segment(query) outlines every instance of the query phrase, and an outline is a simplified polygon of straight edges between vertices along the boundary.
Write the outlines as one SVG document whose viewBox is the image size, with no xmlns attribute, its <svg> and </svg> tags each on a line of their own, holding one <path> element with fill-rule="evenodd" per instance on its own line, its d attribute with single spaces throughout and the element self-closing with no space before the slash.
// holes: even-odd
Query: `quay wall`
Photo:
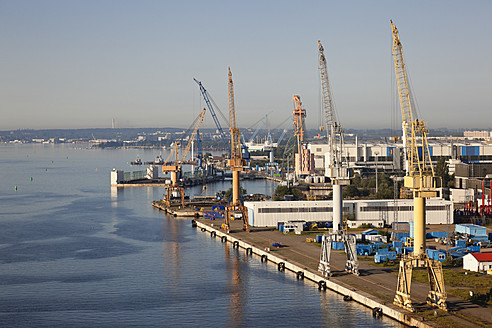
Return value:
<svg viewBox="0 0 492 328">
<path fill-rule="evenodd" d="M 269 261 L 278 265 L 280 271 L 281 266 L 297 274 L 302 272 L 303 277 L 315 283 L 319 286 L 324 284 L 327 288 L 345 296 L 349 297 L 353 300 L 372 309 L 380 308 L 383 314 L 403 324 L 415 327 L 434 327 L 426 323 L 418 320 L 406 313 L 402 312 L 398 309 L 393 308 L 374 300 L 372 295 L 359 290 L 355 290 L 351 287 L 342 285 L 329 280 L 305 267 L 302 267 L 289 261 L 288 259 L 279 257 L 272 254 L 266 250 L 256 247 L 238 238 L 236 238 L 202 222 L 196 222 L 198 228 L 203 232 L 207 232 L 224 242 L 228 242 L 246 250 L 246 252 L 250 252 L 261 257 L 262 261 Z"/>
</svg>

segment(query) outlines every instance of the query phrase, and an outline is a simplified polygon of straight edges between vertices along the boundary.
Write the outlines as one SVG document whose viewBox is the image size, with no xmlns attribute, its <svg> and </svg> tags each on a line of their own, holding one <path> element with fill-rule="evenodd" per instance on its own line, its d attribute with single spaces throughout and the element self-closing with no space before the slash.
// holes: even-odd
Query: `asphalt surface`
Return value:
<svg viewBox="0 0 492 328">
<path fill-rule="evenodd" d="M 447 299 L 448 312 L 443 311 L 432 307 L 425 302 L 429 291 L 429 285 L 412 281 L 411 296 L 413 305 L 417 310 L 415 314 L 403 309 L 400 310 L 427 322 L 432 321 L 436 327 L 445 327 L 449 326 L 458 327 L 492 327 L 492 309 L 481 307 L 466 300 L 449 295 Z M 230 234 L 259 248 L 269 247 L 272 253 L 313 272 L 317 272 L 320 254 L 320 248 L 318 244 L 306 242 L 306 235 L 292 235 L 269 229 L 253 228 L 249 233 L 242 230 L 242 221 L 232 221 Z M 374 266 L 372 256 L 370 261 L 359 260 L 359 268 L 360 276 L 355 276 L 344 271 L 346 257 L 344 251 L 338 251 L 332 250 L 330 263 L 333 276 L 329 279 L 342 285 L 365 292 L 375 297 L 381 303 L 392 305 L 396 290 L 398 275 L 398 267 L 392 267 Z M 211 224 L 218 229 L 224 220 L 214 220 L 200 219 L 202 223 Z M 272 246 L 273 243 L 279 243 L 283 246 L 278 248 Z M 430 312 L 434 318 L 428 316 Z"/>
</svg>

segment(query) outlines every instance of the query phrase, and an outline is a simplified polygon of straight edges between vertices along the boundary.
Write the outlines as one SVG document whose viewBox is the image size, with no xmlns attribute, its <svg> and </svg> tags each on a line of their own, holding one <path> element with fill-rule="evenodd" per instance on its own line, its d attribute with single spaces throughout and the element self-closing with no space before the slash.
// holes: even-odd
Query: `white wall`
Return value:
<svg viewBox="0 0 492 328">
<path fill-rule="evenodd" d="M 332 221 L 332 201 L 269 201 L 265 202 L 245 202 L 249 215 L 249 224 L 258 227 L 276 227 L 278 222 L 284 222 L 296 220 L 313 221 Z M 383 220 L 388 224 L 392 224 L 394 219 L 394 200 L 344 200 L 344 218 L 350 213 L 358 221 L 378 221 Z M 453 223 L 452 202 L 440 199 L 427 199 L 427 205 L 426 220 L 427 224 L 446 224 L 446 222 Z M 398 222 L 409 222 L 413 220 L 413 200 L 405 200 L 401 199 L 396 201 L 397 206 L 400 211 L 396 212 L 398 216 Z"/>
</svg>

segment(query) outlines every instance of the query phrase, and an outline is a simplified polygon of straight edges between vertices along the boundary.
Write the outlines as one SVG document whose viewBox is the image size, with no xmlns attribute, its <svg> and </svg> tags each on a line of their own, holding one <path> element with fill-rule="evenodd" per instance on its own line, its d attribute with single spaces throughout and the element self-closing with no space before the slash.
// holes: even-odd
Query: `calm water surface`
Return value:
<svg viewBox="0 0 492 328">
<path fill-rule="evenodd" d="M 138 188 L 112 189 L 109 183 L 110 169 L 135 170 L 127 164 L 139 154 L 144 161 L 153 159 L 160 152 L 148 150 L 100 150 L 76 149 L 71 145 L 3 145 L 0 150 L 0 325 L 8 327 L 135 327 L 200 326 L 253 327 L 398 327 L 397 323 L 389 319 L 375 320 L 368 309 L 357 304 L 344 302 L 341 296 L 331 292 L 319 292 L 314 284 L 297 280 L 294 274 L 278 272 L 274 265 L 262 263 L 257 257 L 248 256 L 191 227 L 189 220 L 171 218 L 151 208 L 151 201 L 162 197 L 164 188 Z M 248 192 L 271 193 L 276 186 L 270 181 L 244 183 Z M 229 182 L 208 186 L 207 192 L 229 189 Z M 202 194 L 202 188 L 196 187 L 187 193 Z"/>
</svg>

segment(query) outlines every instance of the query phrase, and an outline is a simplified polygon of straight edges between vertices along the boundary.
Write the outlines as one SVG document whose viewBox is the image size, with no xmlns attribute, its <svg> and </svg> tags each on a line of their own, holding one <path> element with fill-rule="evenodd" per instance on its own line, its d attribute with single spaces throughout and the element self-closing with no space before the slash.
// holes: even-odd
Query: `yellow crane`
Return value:
<svg viewBox="0 0 492 328">
<path fill-rule="evenodd" d="M 423 121 L 418 119 L 412 100 L 403 56 L 402 45 L 400 41 L 398 29 L 391 20 L 393 40 L 393 55 L 402 119 L 403 141 L 406 175 L 404 179 L 404 186 L 412 190 L 414 202 L 414 253 L 400 260 L 400 265 L 397 289 L 394 300 L 395 304 L 414 312 L 410 297 L 412 272 L 413 268 L 427 268 L 430 286 L 430 290 L 427 299 L 427 303 L 440 308 L 446 311 L 446 295 L 441 262 L 427 257 L 425 240 L 426 236 L 425 229 L 425 198 L 437 196 L 436 180 L 430 154 L 427 136 L 428 132 Z"/>
<path fill-rule="evenodd" d="M 231 155 L 228 164 L 232 172 L 232 201 L 227 205 L 225 218 L 224 229 L 226 232 L 230 232 L 230 219 L 243 219 L 243 230 L 249 231 L 247 211 L 241 200 L 240 189 L 240 172 L 243 171 L 243 167 L 246 163 L 242 156 L 240 138 L 240 132 L 236 125 L 234 98 L 234 89 L 231 71 L 229 67 L 228 72 L 228 84 L 229 104 L 230 124 L 231 146 Z"/>
<path fill-rule="evenodd" d="M 162 171 L 164 174 L 171 173 L 171 184 L 166 190 L 166 202 L 167 206 L 170 206 L 172 197 L 180 197 L 181 201 L 181 206 L 184 207 L 184 189 L 177 184 L 178 180 L 178 175 L 181 170 L 184 161 L 188 155 L 194 140 L 196 138 L 197 132 L 200 126 L 203 121 L 205 115 L 206 109 L 204 108 L 195 121 L 194 129 L 192 133 L 180 159 L 179 156 L 179 148 L 182 142 L 178 141 L 175 141 L 174 146 L 171 152 L 164 162 L 162 166 Z M 173 153 L 175 154 L 175 162 L 169 162 L 170 159 Z"/>
</svg>

